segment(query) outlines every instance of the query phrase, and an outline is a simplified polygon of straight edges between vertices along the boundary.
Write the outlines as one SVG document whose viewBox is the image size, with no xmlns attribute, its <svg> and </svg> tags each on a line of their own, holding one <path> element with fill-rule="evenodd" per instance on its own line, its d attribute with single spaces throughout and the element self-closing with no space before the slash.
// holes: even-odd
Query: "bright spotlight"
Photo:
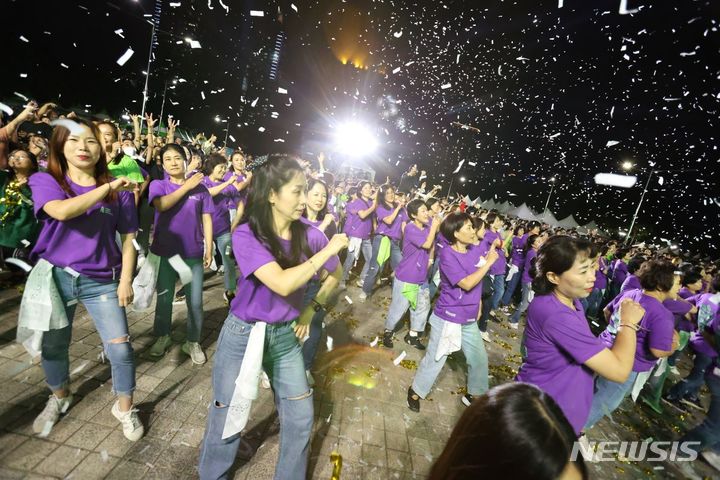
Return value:
<svg viewBox="0 0 720 480">
<path fill-rule="evenodd" d="M 335 138 L 336 148 L 341 152 L 353 156 L 363 156 L 374 152 L 378 145 L 377 140 L 367 127 L 357 123 L 348 123 L 339 126 L 336 131 Z"/>
<path fill-rule="evenodd" d="M 467 181 L 466 180 L 466 178 L 464 177 L 460 177 L 460 181 L 463 182 Z"/>
<path fill-rule="evenodd" d="M 624 161 L 622 164 L 622 169 L 626 171 L 628 171 L 632 169 L 634 165 L 633 164 L 631 161 Z"/>
</svg>

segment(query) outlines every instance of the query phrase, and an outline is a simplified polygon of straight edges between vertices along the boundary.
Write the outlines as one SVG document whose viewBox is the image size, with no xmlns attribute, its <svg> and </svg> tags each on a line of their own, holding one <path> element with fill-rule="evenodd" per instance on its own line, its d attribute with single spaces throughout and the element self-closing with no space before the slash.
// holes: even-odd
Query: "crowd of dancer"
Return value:
<svg viewBox="0 0 720 480">
<path fill-rule="evenodd" d="M 76 305 L 82 302 L 95 325 L 112 368 L 113 389 L 118 399 L 111 409 L 130 441 L 141 439 L 145 429 L 134 407 L 135 361 L 124 308 L 148 304 L 155 297 L 153 357 L 161 358 L 170 347 L 173 304 L 183 300 L 187 306 L 187 337 L 181 348 L 195 365 L 207 362 L 201 344 L 204 269 L 222 272 L 228 313 L 217 342 L 212 375 L 213 396 L 199 459 L 200 478 L 224 478 L 233 464 L 259 379 L 264 377 L 273 390 L 280 421 L 280 449 L 275 478 L 305 478 L 313 420 L 313 366 L 323 333 L 324 317 L 342 291 L 366 302 L 384 285 L 392 284 L 389 312 L 365 321 L 384 323 L 383 348 L 394 349 L 396 337 L 424 353 L 406 394 L 409 409 L 418 413 L 451 353 L 462 350 L 467 364 L 467 390 L 462 404 L 491 411 L 513 408 L 544 419 L 563 453 L 546 478 L 585 478 L 583 461 L 569 462 L 572 443 L 617 408 L 627 395 L 659 398 L 667 372 L 678 373 L 675 364 L 687 344 L 695 365 L 688 376 L 668 390 L 663 400 L 675 409 L 703 408 L 697 396 L 704 382 L 711 391 L 711 407 L 703 423 L 683 436 L 711 461 L 718 461 L 712 448 L 720 446 L 719 275 L 717 262 L 644 245 L 630 247 L 595 232 L 580 233 L 486 211 L 459 199 L 435 198 L 438 188 L 427 191 L 425 174 L 413 166 L 394 182 L 375 183 L 372 178 L 341 178 L 333 174 L 322 153 L 315 162 L 279 153 L 257 157 L 216 145 L 214 136 L 185 141 L 176 136 L 172 118 L 164 135 L 156 133 L 156 118 L 132 116 L 133 130 L 125 133 L 115 122 L 59 115 L 55 104 L 31 105 L 0 128 L 0 239 L 2 268 L 26 267 L 28 274 L 17 331 L 27 349 L 40 355 L 51 396 L 32 426 L 37 434 L 46 436 L 72 404 L 68 354 Z M 487 343 L 492 341 L 487 322 L 504 322 L 518 330 L 523 318 L 522 365 L 516 379 L 522 387 L 489 391 Z M 452 441 L 468 425 L 459 425 L 433 470 L 433 478 L 453 478 L 453 471 L 487 473 L 509 453 L 488 443 L 483 455 L 462 456 L 463 440 Z M 518 475 L 537 467 L 530 462 L 515 462 Z M 409 328 L 402 320 L 409 310 Z"/>
</svg>

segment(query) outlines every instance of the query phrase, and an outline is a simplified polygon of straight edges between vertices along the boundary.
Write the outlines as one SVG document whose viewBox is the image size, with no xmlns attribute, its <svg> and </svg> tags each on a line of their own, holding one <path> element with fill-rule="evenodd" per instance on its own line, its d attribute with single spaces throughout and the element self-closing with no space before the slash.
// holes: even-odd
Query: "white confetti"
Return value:
<svg viewBox="0 0 720 480">
<path fill-rule="evenodd" d="M 596 184 L 620 187 L 623 188 L 629 188 L 635 185 L 637 181 L 637 177 L 629 175 L 623 175 L 608 173 L 598 173 L 594 178 Z"/>
<path fill-rule="evenodd" d="M 201 45 L 199 41 L 195 40 L 192 40 L 189 42 L 192 49 L 197 49 L 201 48 Z"/>
<path fill-rule="evenodd" d="M 14 112 L 12 108 L 5 104 L 1 102 L 0 103 L 0 110 L 6 113 L 7 115 L 12 116 Z"/>
<path fill-rule="evenodd" d="M 621 142 L 614 140 L 610 140 L 606 142 L 606 147 L 610 147 L 618 144 Z"/>
<path fill-rule="evenodd" d="M 334 342 L 332 337 L 331 336 L 327 336 L 326 344 L 327 350 L 328 352 L 332 351 Z"/>
<path fill-rule="evenodd" d="M 374 340 L 368 344 L 372 347 L 375 347 L 378 343 L 379 342 L 379 338 L 377 335 Z"/>
<path fill-rule="evenodd" d="M 63 119 L 57 119 L 50 122 L 50 126 L 61 126 L 67 128 L 73 135 L 77 135 L 81 134 L 84 130 L 84 126 L 70 119 L 65 118 Z"/>
<path fill-rule="evenodd" d="M 406 351 L 402 351 L 401 354 L 396 357 L 393 361 L 394 365 L 397 366 L 404 360 L 407 354 L 406 355 Z"/>
<path fill-rule="evenodd" d="M 353 303 L 352 300 L 349 296 L 345 295 L 345 299 L 348 304 L 352 304 Z"/>
<path fill-rule="evenodd" d="M 120 66 L 122 66 L 131 58 L 134 53 L 134 51 L 130 48 L 128 48 L 124 54 L 118 59 L 116 63 Z"/>
<path fill-rule="evenodd" d="M 452 85 L 451 83 L 448 83 L 441 85 L 440 89 L 447 89 L 451 87 Z"/>
<path fill-rule="evenodd" d="M 259 17 L 264 17 L 264 11 L 260 10 L 250 10 L 250 16 Z"/>
<path fill-rule="evenodd" d="M 393 32 L 393 36 L 396 38 L 400 38 L 403 34 L 403 31 L 401 30 L 398 32 Z"/>
<path fill-rule="evenodd" d="M 21 36 L 18 38 L 22 41 L 26 43 L 29 43 L 29 40 L 25 37 L 21 35 Z"/>
</svg>

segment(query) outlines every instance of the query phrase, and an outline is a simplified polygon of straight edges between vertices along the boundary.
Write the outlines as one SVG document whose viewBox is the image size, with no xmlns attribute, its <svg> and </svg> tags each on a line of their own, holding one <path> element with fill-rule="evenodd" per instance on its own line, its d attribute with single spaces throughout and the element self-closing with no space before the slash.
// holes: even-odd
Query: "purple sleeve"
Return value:
<svg viewBox="0 0 720 480">
<path fill-rule="evenodd" d="M 524 271 L 528 273 L 529 276 L 529 274 L 532 262 L 532 261 L 536 256 L 536 251 L 534 250 L 530 250 L 527 255 L 525 261 L 524 267 Z"/>
<path fill-rule="evenodd" d="M 376 214 L 378 221 L 387 224 L 384 220 L 387 217 L 391 216 L 394 211 L 394 209 L 387 209 L 385 206 L 381 205 L 382 206 L 378 206 L 376 210 Z M 397 214 L 400 215 L 400 213 Z"/>
<path fill-rule="evenodd" d="M 648 346 L 656 350 L 667 351 L 671 350 L 674 330 L 674 320 L 671 313 L 663 307 L 659 307 L 652 317 L 651 325 L 643 325 L 644 328 L 649 328 L 648 339 Z M 646 313 L 645 318 L 649 318 L 651 316 Z"/>
<path fill-rule="evenodd" d="M 315 254 L 324 248 L 329 243 L 325 234 L 317 228 L 307 227 L 307 238 L 309 247 L 312 253 Z M 322 268 L 331 273 L 335 271 L 339 265 L 339 259 L 337 255 L 334 255 L 326 261 Z"/>
<path fill-rule="evenodd" d="M 663 301 L 663 305 L 672 313 L 676 315 L 684 315 L 688 313 L 693 305 L 687 301 L 679 300 L 668 299 Z"/>
<path fill-rule="evenodd" d="M 596 337 L 591 333 L 587 324 L 584 325 L 579 322 L 576 316 L 569 312 L 555 312 L 552 319 L 550 319 L 543 324 L 543 332 L 557 345 L 570 356 L 579 364 L 583 364 L 588 360 L 606 348 L 605 344 L 601 339 Z"/>
<path fill-rule="evenodd" d="M 202 196 L 202 214 L 209 214 L 214 213 L 215 207 L 211 195 L 205 186 L 200 187 L 202 191 L 198 194 Z"/>
<path fill-rule="evenodd" d="M 148 201 L 151 206 L 154 199 L 160 197 L 164 196 L 166 193 L 165 186 L 165 182 L 160 180 L 154 180 L 149 184 L 148 191 Z"/>
<path fill-rule="evenodd" d="M 137 210 L 133 193 L 128 191 L 119 192 L 119 217 L 117 227 L 117 231 L 122 234 L 134 233 L 138 231 L 138 221 Z"/>
<path fill-rule="evenodd" d="M 33 205 L 35 214 L 40 218 L 45 213 L 41 211 L 45 204 L 51 201 L 58 200 L 63 200 L 67 198 L 67 194 L 50 174 L 41 172 L 31 175 L 28 181 L 29 186 L 32 192 Z"/>
<path fill-rule="evenodd" d="M 346 211 L 349 213 L 353 214 L 357 214 L 360 210 L 364 210 L 368 208 L 367 206 L 362 207 L 364 206 L 362 205 L 366 205 L 358 199 L 350 203 L 346 206 Z"/>
<path fill-rule="evenodd" d="M 403 241 L 408 243 L 418 248 L 421 248 L 427 238 L 427 231 L 418 229 L 415 224 L 408 224 L 405 229 Z"/>
<path fill-rule="evenodd" d="M 268 249 L 258 241 L 246 223 L 235 230 L 232 236 L 232 248 L 239 267 L 240 271 L 244 278 L 248 278 L 251 275 L 259 268 L 269 263 L 276 262 L 276 260 Z"/>
<path fill-rule="evenodd" d="M 453 254 L 451 248 L 446 248 L 440 251 L 440 268 L 441 272 L 453 286 L 457 286 L 459 282 L 468 276 L 468 274 L 462 267 L 462 266 L 458 260 Z"/>
</svg>

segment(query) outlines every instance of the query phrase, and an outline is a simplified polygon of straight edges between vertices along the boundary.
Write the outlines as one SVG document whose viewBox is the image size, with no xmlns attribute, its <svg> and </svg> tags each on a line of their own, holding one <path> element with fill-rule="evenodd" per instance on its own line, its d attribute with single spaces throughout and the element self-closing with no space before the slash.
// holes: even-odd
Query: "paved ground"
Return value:
<svg viewBox="0 0 720 480">
<path fill-rule="evenodd" d="M 210 374 L 217 337 L 227 311 L 222 300 L 221 278 L 213 275 L 206 280 L 204 337 L 202 342 L 210 360 L 205 366 L 194 366 L 179 348 L 184 336 L 185 305 L 175 306 L 173 339 L 177 343 L 163 359 L 154 362 L 145 353 L 152 341 L 152 314 L 129 313 L 130 330 L 137 357 L 137 383 L 136 402 L 146 426 L 146 436 L 135 444 L 126 441 L 110 410 L 112 402 L 109 365 L 101 361 L 100 339 L 83 308 L 77 310 L 71 354 L 72 389 L 77 393 L 72 408 L 45 439 L 34 437 L 30 426 L 48 398 L 42 370 L 14 340 L 21 287 L 5 285 L 0 292 L 0 478 L 60 478 L 89 479 L 194 478 L 199 446 L 203 434 L 207 407 L 211 398 Z M 329 352 L 323 351 L 316 362 L 315 421 L 309 478 L 329 480 L 332 472 L 331 452 L 342 455 L 342 479 L 422 479 L 441 450 L 463 408 L 460 400 L 465 382 L 464 360 L 459 354 L 449 360 L 428 400 L 423 402 L 420 415 L 406 408 L 406 391 L 422 355 L 402 342 L 403 329 L 393 351 L 370 345 L 380 334 L 389 302 L 389 287 L 384 287 L 365 303 L 357 302 L 358 289 L 352 285 L 346 292 L 352 304 L 341 296 L 336 310 L 325 320 L 334 348 Z M 661 416 L 626 401 L 611 421 L 605 419 L 589 433 L 590 440 L 677 439 L 679 433 L 696 424 L 702 417 L 671 412 Z M 278 447 L 278 429 L 270 390 L 262 390 L 245 435 L 247 442 L 238 459 L 235 479 L 272 479 Z M 487 345 L 490 360 L 491 386 L 512 379 L 519 364 L 520 332 L 509 329 L 503 322 L 489 325 L 494 342 Z M 618 461 L 590 465 L 594 478 L 683 478 L 674 464 L 657 463 Z M 711 479 L 717 473 L 700 461 L 693 463 L 698 474 Z M 396 367 L 391 361 L 404 350 L 407 354 L 406 361 Z M 684 358 L 680 371 L 688 372 L 689 360 Z"/>
</svg>

